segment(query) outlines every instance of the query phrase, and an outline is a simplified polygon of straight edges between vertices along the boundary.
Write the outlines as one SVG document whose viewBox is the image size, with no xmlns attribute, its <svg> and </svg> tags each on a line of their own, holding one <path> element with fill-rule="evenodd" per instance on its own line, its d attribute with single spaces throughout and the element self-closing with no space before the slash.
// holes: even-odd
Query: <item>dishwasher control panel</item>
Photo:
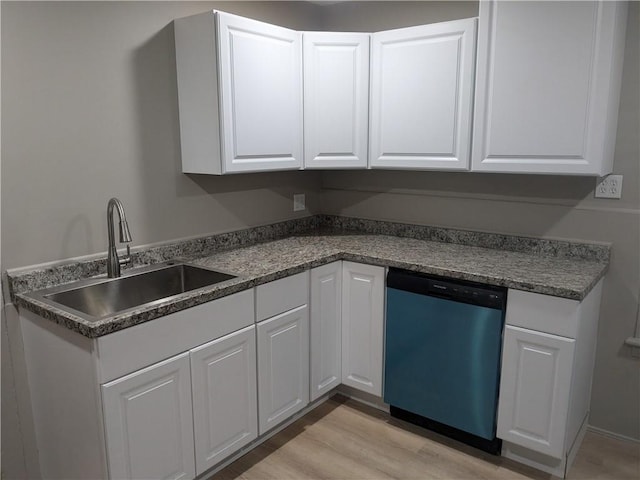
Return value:
<svg viewBox="0 0 640 480">
<path fill-rule="evenodd" d="M 481 284 L 469 281 L 445 278 L 433 275 L 393 268 L 390 268 L 387 278 L 387 287 L 400 289 L 419 294 L 433 296 L 460 302 L 483 306 L 490 308 L 504 309 L 506 302 L 507 288 Z"/>
</svg>

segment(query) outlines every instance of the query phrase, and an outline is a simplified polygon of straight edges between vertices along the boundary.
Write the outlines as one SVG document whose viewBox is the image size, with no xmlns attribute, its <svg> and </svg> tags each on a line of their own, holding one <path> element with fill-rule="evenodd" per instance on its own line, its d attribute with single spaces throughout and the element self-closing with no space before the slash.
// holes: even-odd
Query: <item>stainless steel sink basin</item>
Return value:
<svg viewBox="0 0 640 480">
<path fill-rule="evenodd" d="M 135 272 L 126 276 L 110 279 L 94 280 L 91 284 L 70 288 L 69 285 L 46 290 L 38 295 L 43 301 L 56 303 L 58 308 L 66 307 L 82 313 L 94 320 L 158 301 L 183 293 L 229 280 L 237 277 L 230 274 L 186 264 L 166 264 L 161 267 L 149 267 L 141 269 L 140 273 Z"/>
</svg>

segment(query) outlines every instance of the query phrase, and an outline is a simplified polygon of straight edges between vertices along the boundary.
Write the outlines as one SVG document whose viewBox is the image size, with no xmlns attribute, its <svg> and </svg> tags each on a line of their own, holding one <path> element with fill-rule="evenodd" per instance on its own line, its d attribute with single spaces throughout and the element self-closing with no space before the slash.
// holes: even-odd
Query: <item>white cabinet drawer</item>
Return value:
<svg viewBox="0 0 640 480">
<path fill-rule="evenodd" d="M 96 342 L 99 383 L 104 383 L 182 352 L 250 325 L 254 319 L 254 301 L 253 290 L 247 290 L 178 312 L 98 338 Z"/>
<path fill-rule="evenodd" d="M 507 299 L 506 324 L 570 338 L 576 338 L 579 320 L 580 302 L 573 300 L 517 290 L 509 289 Z"/>
<path fill-rule="evenodd" d="M 309 272 L 306 271 L 301 273 L 287 277 L 268 283 L 256 287 L 256 323 L 307 303 L 309 292 Z"/>
</svg>

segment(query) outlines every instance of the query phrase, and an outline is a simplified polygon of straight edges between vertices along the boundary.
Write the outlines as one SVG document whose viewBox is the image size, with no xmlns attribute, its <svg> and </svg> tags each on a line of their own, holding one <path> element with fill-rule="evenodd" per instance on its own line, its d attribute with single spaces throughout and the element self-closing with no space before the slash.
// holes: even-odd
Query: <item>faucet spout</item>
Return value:
<svg viewBox="0 0 640 480">
<path fill-rule="evenodd" d="M 127 244 L 127 255 L 119 259 L 115 243 L 113 219 L 113 210 L 117 210 L 119 218 L 119 241 L 122 243 L 130 243 L 132 240 L 123 206 L 119 199 L 115 198 L 111 198 L 108 203 L 107 212 L 108 241 L 107 273 L 109 278 L 119 277 L 121 274 L 121 266 L 131 262 L 131 257 L 129 253 L 129 247 Z"/>
</svg>

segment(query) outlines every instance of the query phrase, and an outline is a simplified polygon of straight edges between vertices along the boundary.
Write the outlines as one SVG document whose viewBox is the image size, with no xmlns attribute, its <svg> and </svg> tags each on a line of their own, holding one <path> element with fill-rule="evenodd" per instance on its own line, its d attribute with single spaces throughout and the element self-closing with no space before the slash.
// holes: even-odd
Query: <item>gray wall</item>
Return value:
<svg viewBox="0 0 640 480">
<path fill-rule="evenodd" d="M 331 31 L 351 31 L 372 32 L 390 29 L 452 20 L 478 16 L 478 3 L 470 1 L 446 1 L 368 1 L 343 2 L 327 6 L 322 12 L 323 29 Z"/>
<path fill-rule="evenodd" d="M 216 8 L 298 29 L 309 29 L 315 26 L 317 5 L 279 2 L 168 2 L 6 3 L 2 4 L 2 118 L 2 197 L 2 265 L 9 268 L 106 251 L 106 203 L 111 196 L 119 197 L 125 206 L 135 245 L 209 233 L 227 231 L 308 215 L 315 205 L 321 175 L 314 171 L 232 176 L 221 178 L 181 174 L 174 45 L 172 19 Z M 310 211 L 292 213 L 292 193 L 306 193 Z"/>
<path fill-rule="evenodd" d="M 612 263 L 604 286 L 592 398 L 591 425 L 632 438 L 640 439 L 640 386 L 639 361 L 622 342 L 634 334 L 640 285 L 640 120 L 640 79 L 639 2 L 630 2 L 614 172 L 624 175 L 622 200 L 594 199 L 594 178 L 430 172 L 371 171 L 359 172 L 323 172 L 322 213 L 534 236 L 612 242 Z M 477 14 L 477 5 L 450 3 L 443 5 L 419 2 L 409 5 L 406 16 L 388 6 L 358 3 L 333 6 L 327 21 L 343 30 L 393 28 L 398 20 L 417 23 L 453 19 L 455 15 L 472 16 Z"/>
<path fill-rule="evenodd" d="M 133 246 L 197 235 L 234 230 L 313 214 L 322 179 L 319 172 L 292 172 L 213 177 L 181 174 L 174 45 L 172 19 L 215 8 L 301 30 L 314 28 L 319 22 L 317 5 L 299 2 L 67 2 L 2 2 L 1 34 L 2 86 L 2 229 L 2 269 L 28 265 L 107 251 L 106 204 L 111 195 L 122 199 L 133 235 Z M 9 306 L 2 316 L 2 467 L 4 478 L 37 478 L 38 473 L 29 403 L 29 393 L 24 382 L 22 344 L 15 311 Z M 307 194 L 307 212 L 292 212 L 293 193 Z"/>
<path fill-rule="evenodd" d="M 201 234 L 227 231 L 296 217 L 291 208 L 293 193 L 306 193 L 309 210 L 298 214 L 329 213 L 520 234 L 613 242 L 613 258 L 604 293 L 594 385 L 592 424 L 631 437 L 640 438 L 638 362 L 621 343 L 633 332 L 638 293 L 639 207 L 638 86 L 638 3 L 631 5 L 615 171 L 624 175 L 623 200 L 593 200 L 594 179 L 421 172 L 295 172 L 215 177 L 183 175 L 179 172 L 179 143 L 172 19 L 215 8 L 298 29 L 372 31 L 473 16 L 477 14 L 476 2 L 355 2 L 324 6 L 283 2 L 200 2 L 2 3 L 2 58 L 2 269 L 106 251 L 106 200 L 117 195 L 124 203 L 136 245 Z M 21 340 L 13 311 L 2 321 L 2 461 L 5 478 L 37 477 L 32 434 L 29 424 L 28 393 L 22 384 Z M 11 365 L 10 351 L 17 362 Z"/>
</svg>

